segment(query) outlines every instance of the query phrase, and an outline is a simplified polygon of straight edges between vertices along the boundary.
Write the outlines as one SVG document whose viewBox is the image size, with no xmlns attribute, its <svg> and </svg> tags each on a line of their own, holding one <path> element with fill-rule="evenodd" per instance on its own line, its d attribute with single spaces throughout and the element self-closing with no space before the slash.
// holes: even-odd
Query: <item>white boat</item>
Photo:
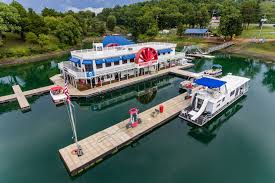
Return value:
<svg viewBox="0 0 275 183">
<path fill-rule="evenodd" d="M 203 71 L 205 72 L 203 73 L 205 76 L 218 77 L 222 75 L 222 66 L 218 64 L 215 64 L 215 66 L 214 64 L 210 70 Z"/>
<path fill-rule="evenodd" d="M 64 103 L 67 97 L 64 93 L 64 91 L 63 87 L 59 86 L 55 86 L 50 89 L 50 94 L 54 103 L 57 104 L 59 104 Z"/>
<path fill-rule="evenodd" d="M 192 95 L 191 104 L 187 108 L 183 109 L 179 117 L 185 120 L 195 124 L 199 126 L 202 126 L 212 119 L 221 112 L 241 97 L 247 93 L 249 87 L 248 83 L 250 79 L 243 77 L 237 76 L 231 75 L 233 74 L 229 74 L 219 79 L 208 77 L 203 77 L 194 81 L 197 85 L 201 86 L 199 90 L 193 91 Z"/>
</svg>

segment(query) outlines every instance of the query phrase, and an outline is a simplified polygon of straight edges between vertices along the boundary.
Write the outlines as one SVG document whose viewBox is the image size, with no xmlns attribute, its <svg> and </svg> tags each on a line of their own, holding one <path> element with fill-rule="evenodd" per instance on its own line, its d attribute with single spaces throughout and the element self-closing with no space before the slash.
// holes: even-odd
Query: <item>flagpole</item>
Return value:
<svg viewBox="0 0 275 183">
<path fill-rule="evenodd" d="M 67 101 L 66 104 L 69 110 L 68 109 L 69 119 L 71 126 L 73 134 L 73 138 L 76 145 L 77 146 L 76 153 L 78 156 L 82 156 L 83 154 L 82 148 L 80 144 L 79 145 L 77 135 L 75 123 L 75 118 L 72 107 L 74 107 L 72 103 L 71 102 L 68 90 L 68 86 L 67 79 L 65 75 L 65 72 L 64 74 L 64 79 L 65 85 L 64 92 L 67 97 Z"/>
</svg>

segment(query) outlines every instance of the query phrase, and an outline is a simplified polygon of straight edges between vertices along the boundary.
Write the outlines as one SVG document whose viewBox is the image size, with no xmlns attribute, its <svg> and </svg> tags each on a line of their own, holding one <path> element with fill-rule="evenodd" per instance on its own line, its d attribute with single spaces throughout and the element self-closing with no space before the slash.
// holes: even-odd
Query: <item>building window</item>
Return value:
<svg viewBox="0 0 275 183">
<path fill-rule="evenodd" d="M 106 67 L 111 67 L 111 63 L 105 63 Z"/>
<path fill-rule="evenodd" d="M 120 62 L 114 62 L 114 65 L 120 65 Z"/>
<path fill-rule="evenodd" d="M 103 67 L 103 65 L 101 64 L 96 64 L 96 68 L 99 69 Z"/>
<path fill-rule="evenodd" d="M 130 63 L 133 63 L 134 61 L 134 59 L 130 59 Z"/>
<path fill-rule="evenodd" d="M 127 60 L 122 60 L 122 64 L 127 64 Z"/>
</svg>

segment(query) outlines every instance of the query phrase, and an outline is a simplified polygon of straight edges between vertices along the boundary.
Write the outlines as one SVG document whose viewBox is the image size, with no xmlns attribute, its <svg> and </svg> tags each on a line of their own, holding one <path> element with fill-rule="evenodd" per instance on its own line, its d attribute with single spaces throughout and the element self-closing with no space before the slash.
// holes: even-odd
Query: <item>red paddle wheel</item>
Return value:
<svg viewBox="0 0 275 183">
<path fill-rule="evenodd" d="M 141 66 L 149 65 L 150 64 L 157 61 L 158 59 L 158 55 L 157 51 L 153 48 L 149 47 L 145 47 L 145 48 L 140 49 L 138 53 L 136 55 L 135 59 L 135 63 L 140 65 Z"/>
<path fill-rule="evenodd" d="M 105 46 L 106 47 L 110 47 L 119 46 L 119 44 L 115 43 L 110 43 Z"/>
</svg>

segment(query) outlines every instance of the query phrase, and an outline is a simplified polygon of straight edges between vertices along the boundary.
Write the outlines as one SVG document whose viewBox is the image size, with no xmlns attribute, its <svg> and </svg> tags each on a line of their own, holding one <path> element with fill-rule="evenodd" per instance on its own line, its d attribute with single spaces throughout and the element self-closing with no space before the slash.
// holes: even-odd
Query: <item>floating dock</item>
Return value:
<svg viewBox="0 0 275 183">
<path fill-rule="evenodd" d="M 12 86 L 13 90 L 18 101 L 19 105 L 22 110 L 29 110 L 30 108 L 30 106 L 26 98 L 21 89 L 19 85 L 16 85 Z"/>
<path fill-rule="evenodd" d="M 151 131 L 157 127 L 167 122 L 173 118 L 179 115 L 180 111 L 185 108 L 191 103 L 190 99 L 185 100 L 186 92 L 165 102 L 161 103 L 164 107 L 164 112 L 157 115 L 158 116 L 152 117 L 151 114 L 156 110 L 154 109 L 159 109 L 159 105 L 153 107 L 139 114 L 142 121 L 143 122 L 136 127 L 127 129 L 125 125 L 129 122 L 129 118 L 106 129 L 96 133 L 78 142 L 82 148 L 84 155 L 79 157 L 73 153 L 76 148 L 76 144 L 72 144 L 59 150 L 59 154 L 65 165 L 69 173 L 73 176 L 92 166 L 102 160 L 103 158 L 116 152 L 121 148 L 128 145 L 138 138 Z"/>
</svg>

